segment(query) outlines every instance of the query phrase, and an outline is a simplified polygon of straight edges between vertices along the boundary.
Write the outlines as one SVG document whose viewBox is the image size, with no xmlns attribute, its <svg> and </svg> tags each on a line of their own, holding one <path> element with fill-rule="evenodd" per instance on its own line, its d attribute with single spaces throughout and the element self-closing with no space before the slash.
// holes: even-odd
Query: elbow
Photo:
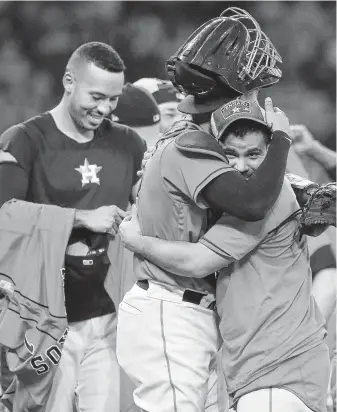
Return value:
<svg viewBox="0 0 337 412">
<path fill-rule="evenodd" d="M 269 202 L 265 202 L 261 201 L 256 202 L 253 201 L 249 203 L 249 207 L 246 212 L 244 218 L 243 216 L 243 220 L 253 222 L 263 220 L 266 216 L 270 210 L 272 206 Z"/>
<path fill-rule="evenodd" d="M 256 208 L 257 209 L 251 208 L 245 212 L 242 216 L 239 216 L 242 220 L 250 222 L 254 222 L 259 221 L 265 218 L 269 209 L 265 210 Z"/>
<path fill-rule="evenodd" d="M 267 213 L 266 213 L 262 211 L 254 211 L 250 212 L 246 215 L 245 216 L 244 220 L 250 222 L 254 222 L 259 221 L 264 219 Z"/>
</svg>

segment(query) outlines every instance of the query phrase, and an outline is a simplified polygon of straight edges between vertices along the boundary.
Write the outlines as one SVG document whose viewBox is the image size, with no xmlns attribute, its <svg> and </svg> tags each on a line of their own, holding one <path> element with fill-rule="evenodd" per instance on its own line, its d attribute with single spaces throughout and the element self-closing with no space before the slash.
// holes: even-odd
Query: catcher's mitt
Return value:
<svg viewBox="0 0 337 412">
<path fill-rule="evenodd" d="M 317 189 L 311 189 L 311 194 L 307 203 L 303 208 L 303 211 L 300 217 L 300 230 L 302 234 L 306 234 L 310 236 L 317 236 L 324 232 L 331 225 L 336 227 L 336 182 L 320 185 Z"/>
<path fill-rule="evenodd" d="M 292 174 L 287 174 L 287 177 L 290 182 L 295 193 L 299 204 L 301 208 L 295 213 L 299 217 L 300 229 L 300 233 L 301 235 L 305 234 L 311 236 L 317 236 L 324 232 L 329 226 L 336 226 L 336 182 L 320 185 Z"/>
</svg>

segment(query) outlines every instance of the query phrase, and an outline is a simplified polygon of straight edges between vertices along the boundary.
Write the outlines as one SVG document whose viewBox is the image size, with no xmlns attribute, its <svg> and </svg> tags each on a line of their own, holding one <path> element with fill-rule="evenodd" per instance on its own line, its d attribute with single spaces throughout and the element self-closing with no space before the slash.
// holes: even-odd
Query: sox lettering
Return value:
<svg viewBox="0 0 337 412">
<path fill-rule="evenodd" d="M 45 362 L 45 358 L 40 354 L 38 354 L 29 361 L 32 367 L 36 372 L 39 375 L 47 373 L 50 369 L 49 365 Z M 56 367 L 61 359 L 61 350 L 57 345 L 53 345 L 46 349 L 45 355 Z M 68 327 L 64 333 L 58 341 L 58 343 L 63 344 L 68 332 Z"/>
</svg>

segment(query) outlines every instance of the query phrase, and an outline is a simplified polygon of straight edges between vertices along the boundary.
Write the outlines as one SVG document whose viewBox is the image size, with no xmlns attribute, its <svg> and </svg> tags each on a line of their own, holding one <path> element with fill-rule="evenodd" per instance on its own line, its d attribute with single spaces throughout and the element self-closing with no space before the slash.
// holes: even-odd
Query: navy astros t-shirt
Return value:
<svg viewBox="0 0 337 412">
<path fill-rule="evenodd" d="M 50 113 L 46 112 L 22 123 L 13 126 L 4 132 L 0 139 L 0 149 L 11 153 L 25 171 L 29 179 L 29 186 L 26 200 L 36 203 L 56 205 L 64 207 L 89 210 L 107 205 L 115 205 L 126 211 L 132 187 L 137 180 L 137 172 L 141 167 L 141 163 L 146 147 L 145 143 L 136 132 L 125 126 L 113 123 L 106 118 L 95 132 L 94 138 L 90 142 L 84 143 L 79 143 L 62 133 L 57 127 L 53 118 Z M 102 276 L 102 266 L 97 264 L 98 273 L 88 278 L 85 273 L 74 276 L 69 285 L 66 275 L 65 289 L 67 313 L 69 321 L 81 320 L 103 315 L 114 311 L 114 306 L 104 288 L 105 270 Z M 90 231 L 74 229 L 71 241 L 79 240 L 83 235 L 97 236 Z"/>
</svg>

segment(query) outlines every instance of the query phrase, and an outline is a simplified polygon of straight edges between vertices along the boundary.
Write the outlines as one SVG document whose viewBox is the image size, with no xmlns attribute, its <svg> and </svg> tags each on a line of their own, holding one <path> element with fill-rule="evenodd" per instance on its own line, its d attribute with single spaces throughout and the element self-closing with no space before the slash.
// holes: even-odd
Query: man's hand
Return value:
<svg viewBox="0 0 337 412">
<path fill-rule="evenodd" d="M 305 153 L 309 153 L 312 149 L 315 144 L 316 141 L 313 136 L 305 125 L 291 125 L 290 128 L 290 137 L 292 138 L 293 146 L 295 150 L 298 154 Z"/>
<path fill-rule="evenodd" d="M 131 216 L 126 217 L 120 225 L 119 228 L 119 233 L 123 243 L 126 248 L 132 252 L 140 253 L 141 247 L 142 235 L 139 222 L 137 215 L 137 209 L 135 205 L 132 206 L 132 212 Z"/>
<path fill-rule="evenodd" d="M 122 221 L 128 214 L 128 213 L 114 205 L 112 206 L 103 206 L 93 210 L 85 211 L 76 211 L 75 220 L 77 216 L 78 225 L 76 226 L 85 227 L 93 232 L 102 233 L 108 233 L 114 236 L 117 234 L 119 225 Z"/>
<path fill-rule="evenodd" d="M 266 121 L 269 127 L 271 128 L 272 132 L 279 130 L 284 132 L 285 133 L 289 136 L 290 136 L 290 126 L 289 121 L 287 117 L 283 111 L 276 107 L 273 107 L 273 103 L 271 98 L 267 97 L 265 100 Z"/>
</svg>

